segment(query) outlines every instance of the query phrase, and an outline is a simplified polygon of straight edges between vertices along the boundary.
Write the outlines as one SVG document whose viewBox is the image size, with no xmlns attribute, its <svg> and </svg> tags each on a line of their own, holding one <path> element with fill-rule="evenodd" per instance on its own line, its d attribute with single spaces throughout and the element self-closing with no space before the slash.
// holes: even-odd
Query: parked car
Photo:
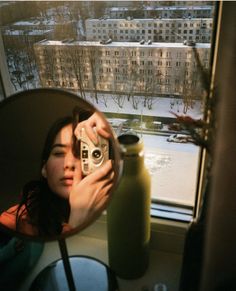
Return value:
<svg viewBox="0 0 236 291">
<path fill-rule="evenodd" d="M 178 123 L 172 123 L 168 125 L 168 129 L 174 131 L 180 131 L 182 128 L 180 124 Z"/>
<path fill-rule="evenodd" d="M 152 122 L 147 122 L 146 124 L 148 128 L 148 129 L 155 130 L 161 130 L 163 127 L 163 125 L 161 121 L 150 121 Z"/>
<path fill-rule="evenodd" d="M 122 127 L 125 129 L 139 129 L 141 124 L 140 120 L 138 119 L 127 119 L 124 123 L 123 121 Z"/>
<path fill-rule="evenodd" d="M 193 142 L 193 140 L 191 136 L 186 134 L 174 134 L 170 135 L 167 139 L 168 142 L 172 142 L 183 143 Z"/>
<path fill-rule="evenodd" d="M 127 119 L 117 118 L 107 118 L 107 120 L 112 127 L 115 128 L 116 128 L 123 124 L 126 120 Z"/>
</svg>

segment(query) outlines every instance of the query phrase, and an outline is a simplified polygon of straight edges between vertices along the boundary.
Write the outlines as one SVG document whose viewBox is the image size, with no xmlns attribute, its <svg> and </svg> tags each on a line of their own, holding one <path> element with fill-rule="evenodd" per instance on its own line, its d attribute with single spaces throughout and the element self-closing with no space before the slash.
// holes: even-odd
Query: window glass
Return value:
<svg viewBox="0 0 236 291">
<path fill-rule="evenodd" d="M 145 146 L 145 161 L 152 177 L 152 201 L 160 201 L 193 207 L 196 193 L 200 149 L 192 143 L 189 135 L 180 125 L 176 119 L 176 115 L 189 116 L 195 119 L 203 119 L 205 93 L 202 82 L 202 71 L 209 70 L 214 10 L 214 1 L 125 1 L 82 1 L 2 1 L 0 4 L 1 24 L 1 75 L 7 72 L 12 92 L 41 87 L 58 87 L 70 90 L 88 100 L 105 113 L 118 135 L 131 130 L 142 136 Z M 200 61 L 201 65 L 196 65 L 196 58 Z M 2 60 L 7 66 L 2 66 Z M 137 26 L 143 29 L 137 30 Z"/>
</svg>

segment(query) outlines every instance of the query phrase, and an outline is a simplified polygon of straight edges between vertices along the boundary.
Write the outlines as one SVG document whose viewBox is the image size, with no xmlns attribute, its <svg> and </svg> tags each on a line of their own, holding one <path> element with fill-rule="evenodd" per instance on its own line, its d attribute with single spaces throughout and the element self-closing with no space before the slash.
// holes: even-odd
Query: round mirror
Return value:
<svg viewBox="0 0 236 291">
<path fill-rule="evenodd" d="M 17 93 L 0 103 L 0 134 L 1 138 L 0 151 L 0 227 L 14 235 L 18 235 L 36 240 L 51 240 L 64 238 L 83 229 L 92 223 L 105 209 L 111 198 L 111 194 L 117 183 L 119 175 L 120 158 L 117 141 L 110 126 L 103 115 L 89 103 L 72 93 L 62 90 L 41 88 Z"/>
</svg>

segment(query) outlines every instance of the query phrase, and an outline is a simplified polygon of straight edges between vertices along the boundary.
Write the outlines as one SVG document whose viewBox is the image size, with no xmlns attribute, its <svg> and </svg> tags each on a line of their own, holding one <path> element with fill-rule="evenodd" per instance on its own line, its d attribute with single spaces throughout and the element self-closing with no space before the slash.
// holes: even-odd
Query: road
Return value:
<svg viewBox="0 0 236 291">
<path fill-rule="evenodd" d="M 159 135 L 143 134 L 142 137 L 143 138 L 145 147 L 152 148 L 154 144 L 155 146 L 156 147 L 160 149 L 170 150 L 179 152 L 190 152 L 194 153 L 198 152 L 198 147 L 191 143 L 181 143 L 171 142 L 167 142 L 167 137 L 169 136 L 163 135 Z"/>
</svg>

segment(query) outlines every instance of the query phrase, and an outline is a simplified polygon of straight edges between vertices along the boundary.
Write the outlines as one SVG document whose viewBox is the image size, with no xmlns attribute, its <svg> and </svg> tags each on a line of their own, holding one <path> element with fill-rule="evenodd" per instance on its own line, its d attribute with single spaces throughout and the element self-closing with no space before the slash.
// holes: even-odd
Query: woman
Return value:
<svg viewBox="0 0 236 291">
<path fill-rule="evenodd" d="M 21 202 L 2 213 L 0 217 L 0 223 L 10 228 L 29 235 L 57 235 L 76 228 L 82 228 L 98 217 L 105 208 L 109 199 L 109 193 L 113 185 L 114 173 L 112 166 L 111 160 L 107 161 L 102 167 L 86 177 L 82 176 L 80 160 L 76 153 L 76 144 L 75 140 L 80 138 L 79 134 L 81 127 L 84 127 L 89 137 L 96 145 L 97 141 L 96 136 L 93 131 L 95 124 L 98 133 L 106 138 L 110 137 L 109 130 L 103 122 L 99 114 L 95 113 L 86 120 L 79 123 L 74 127 L 72 117 L 66 117 L 59 120 L 51 127 L 46 139 L 42 155 L 41 176 L 38 181 L 32 181 L 26 184 L 23 188 Z"/>
</svg>

